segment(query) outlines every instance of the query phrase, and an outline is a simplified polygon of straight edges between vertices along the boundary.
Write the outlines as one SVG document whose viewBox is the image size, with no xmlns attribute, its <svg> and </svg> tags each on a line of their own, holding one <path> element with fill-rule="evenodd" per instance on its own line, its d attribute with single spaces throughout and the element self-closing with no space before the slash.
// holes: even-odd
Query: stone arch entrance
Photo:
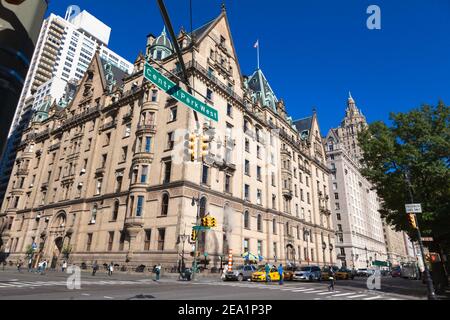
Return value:
<svg viewBox="0 0 450 320">
<path fill-rule="evenodd" d="M 289 243 L 289 244 L 286 245 L 286 263 L 293 263 L 295 266 L 296 261 L 295 260 L 295 256 L 296 254 L 295 249 L 293 245 Z"/>
<path fill-rule="evenodd" d="M 64 241 L 63 237 L 57 237 L 54 242 L 53 255 L 52 259 L 51 266 L 52 269 L 56 268 L 58 261 L 63 249 Z"/>
</svg>

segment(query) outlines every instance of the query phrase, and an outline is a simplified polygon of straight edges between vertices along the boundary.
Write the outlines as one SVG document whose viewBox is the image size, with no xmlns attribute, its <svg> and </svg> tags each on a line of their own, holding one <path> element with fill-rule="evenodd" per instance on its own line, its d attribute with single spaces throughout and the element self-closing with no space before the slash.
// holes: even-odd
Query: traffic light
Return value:
<svg viewBox="0 0 450 320">
<path fill-rule="evenodd" d="M 209 137 L 204 135 L 202 135 L 200 139 L 200 150 L 201 154 L 200 154 L 202 158 L 204 158 L 209 154 L 210 144 L 211 141 Z"/>
<path fill-rule="evenodd" d="M 191 237 L 191 241 L 193 241 L 193 242 L 197 240 L 198 233 L 197 230 L 193 229 L 192 232 Z"/>
<path fill-rule="evenodd" d="M 415 214 L 408 214 L 408 219 L 410 226 L 414 228 L 415 229 L 417 229 L 417 226 Z"/>
<path fill-rule="evenodd" d="M 207 217 L 203 217 L 201 221 L 202 221 L 202 227 L 209 227 L 209 218 Z"/>
<path fill-rule="evenodd" d="M 196 140 L 197 138 L 195 134 L 189 134 L 188 151 L 190 157 L 190 161 L 193 162 L 196 160 Z"/>
<path fill-rule="evenodd" d="M 211 228 L 215 228 L 217 225 L 216 218 L 212 217 L 211 216 L 210 222 L 210 226 Z"/>
</svg>

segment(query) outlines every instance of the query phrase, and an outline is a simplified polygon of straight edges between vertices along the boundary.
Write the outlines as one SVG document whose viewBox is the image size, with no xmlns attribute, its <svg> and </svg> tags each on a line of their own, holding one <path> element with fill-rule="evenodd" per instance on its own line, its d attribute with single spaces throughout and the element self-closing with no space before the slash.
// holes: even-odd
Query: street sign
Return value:
<svg viewBox="0 0 450 320">
<path fill-rule="evenodd" d="M 421 204 L 407 204 L 406 206 L 405 204 L 406 211 L 407 213 L 418 214 L 422 213 L 422 209 Z"/>
<path fill-rule="evenodd" d="M 389 266 L 388 262 L 382 261 L 373 261 L 372 264 L 374 266 L 387 267 Z"/>
<path fill-rule="evenodd" d="M 153 67 L 146 62 L 144 69 L 144 77 L 151 82 L 171 96 L 175 99 L 208 118 L 214 121 L 218 122 L 218 111 L 202 102 L 181 88 L 169 79 L 161 74 Z"/>
<path fill-rule="evenodd" d="M 202 231 L 209 230 L 212 228 L 200 226 L 194 226 L 193 229 L 198 231 Z"/>
<path fill-rule="evenodd" d="M 434 238 L 430 237 L 422 237 L 422 241 L 425 242 L 434 242 Z"/>
</svg>

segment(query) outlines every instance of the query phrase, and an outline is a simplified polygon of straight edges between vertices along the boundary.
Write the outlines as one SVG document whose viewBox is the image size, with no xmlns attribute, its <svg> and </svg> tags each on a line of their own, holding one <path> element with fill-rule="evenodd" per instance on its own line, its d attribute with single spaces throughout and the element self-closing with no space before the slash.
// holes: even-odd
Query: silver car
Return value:
<svg viewBox="0 0 450 320">
<path fill-rule="evenodd" d="M 305 266 L 299 268 L 295 271 L 293 276 L 293 280 L 300 281 L 316 281 L 314 280 L 320 281 L 321 277 L 321 270 L 319 266 Z"/>
<path fill-rule="evenodd" d="M 228 271 L 225 275 L 225 281 L 244 281 L 250 279 L 251 279 L 253 273 L 257 271 L 256 267 L 252 265 L 249 265 L 245 266 L 238 266 L 232 269 L 232 271 Z"/>
</svg>

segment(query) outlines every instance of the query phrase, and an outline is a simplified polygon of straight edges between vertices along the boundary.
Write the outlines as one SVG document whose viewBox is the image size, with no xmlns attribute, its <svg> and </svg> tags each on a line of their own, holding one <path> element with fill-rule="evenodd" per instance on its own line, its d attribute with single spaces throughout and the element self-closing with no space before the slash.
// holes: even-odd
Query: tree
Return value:
<svg viewBox="0 0 450 320">
<path fill-rule="evenodd" d="M 361 163 L 363 168 L 361 173 L 373 183 L 382 201 L 381 214 L 389 224 L 393 225 L 397 231 L 406 231 L 413 240 L 417 240 L 417 235 L 409 224 L 405 209 L 405 204 L 410 202 L 409 189 L 407 180 L 409 179 L 415 203 L 422 203 L 424 213 L 418 215 L 418 221 L 424 236 L 432 236 L 439 245 L 447 252 L 450 247 L 450 172 L 449 168 L 450 138 L 450 108 L 440 101 L 436 107 L 426 105 L 406 113 L 390 113 L 391 126 L 379 121 L 374 123 L 359 135 L 359 142 L 363 152 Z"/>
</svg>

